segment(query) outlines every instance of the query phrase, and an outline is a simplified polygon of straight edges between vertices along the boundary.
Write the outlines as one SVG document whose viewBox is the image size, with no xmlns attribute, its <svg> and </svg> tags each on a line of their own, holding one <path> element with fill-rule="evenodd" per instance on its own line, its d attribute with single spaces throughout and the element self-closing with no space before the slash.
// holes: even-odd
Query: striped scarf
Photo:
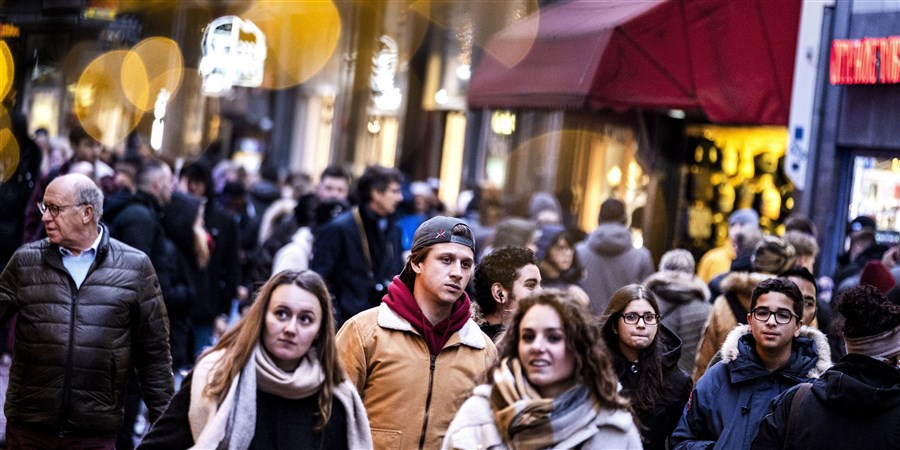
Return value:
<svg viewBox="0 0 900 450">
<path fill-rule="evenodd" d="M 534 449 L 552 447 L 593 422 L 597 415 L 597 410 L 587 388 L 582 384 L 578 384 L 556 398 L 548 399 L 542 398 L 528 382 L 517 358 L 504 358 L 500 366 L 492 372 L 493 386 L 490 400 L 496 422 L 505 442 L 509 443 L 511 448 L 524 449 Z"/>
</svg>

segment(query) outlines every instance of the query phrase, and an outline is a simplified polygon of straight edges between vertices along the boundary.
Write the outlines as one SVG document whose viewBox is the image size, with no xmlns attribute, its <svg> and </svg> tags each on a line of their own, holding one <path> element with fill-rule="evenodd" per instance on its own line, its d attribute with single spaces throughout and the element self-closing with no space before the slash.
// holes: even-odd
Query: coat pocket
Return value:
<svg viewBox="0 0 900 450">
<path fill-rule="evenodd" d="M 377 449 L 401 449 L 402 437 L 402 432 L 395 430 L 391 430 L 372 428 L 373 446 Z"/>
</svg>

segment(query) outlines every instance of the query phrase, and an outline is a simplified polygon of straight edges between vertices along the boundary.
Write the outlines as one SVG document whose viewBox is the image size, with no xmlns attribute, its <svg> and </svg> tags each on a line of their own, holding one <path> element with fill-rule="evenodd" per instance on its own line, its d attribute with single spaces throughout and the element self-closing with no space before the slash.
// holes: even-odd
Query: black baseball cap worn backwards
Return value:
<svg viewBox="0 0 900 450">
<path fill-rule="evenodd" d="M 453 228 L 458 225 L 469 226 L 463 221 L 454 217 L 442 216 L 436 216 L 426 221 L 419 226 L 414 234 L 413 241 L 411 248 L 413 252 L 420 248 L 430 246 L 441 243 L 454 243 L 467 246 L 475 253 L 475 244 L 473 240 L 467 237 L 453 234 Z"/>
</svg>

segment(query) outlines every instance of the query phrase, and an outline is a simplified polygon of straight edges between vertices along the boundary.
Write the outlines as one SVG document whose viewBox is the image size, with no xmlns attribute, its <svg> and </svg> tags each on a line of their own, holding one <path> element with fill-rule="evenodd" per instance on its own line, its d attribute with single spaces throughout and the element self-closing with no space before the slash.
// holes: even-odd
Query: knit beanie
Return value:
<svg viewBox="0 0 900 450">
<path fill-rule="evenodd" d="M 549 249 L 562 233 L 566 232 L 564 226 L 551 224 L 542 226 L 540 230 L 540 235 L 537 241 L 536 246 L 537 250 L 535 256 L 538 262 L 543 261 L 547 256 Z"/>
<path fill-rule="evenodd" d="M 529 205 L 529 217 L 533 220 L 537 220 L 540 213 L 544 211 L 551 211 L 559 217 L 562 215 L 562 209 L 558 200 L 551 194 L 547 192 L 537 192 L 532 195 Z"/>
<path fill-rule="evenodd" d="M 731 225 L 739 224 L 744 225 L 752 224 L 753 225 L 758 225 L 759 221 L 759 215 L 754 209 L 748 208 L 743 208 L 735 211 L 729 216 L 728 224 Z"/>
<path fill-rule="evenodd" d="M 695 271 L 695 262 L 691 253 L 684 249 L 674 249 L 667 252 L 662 256 L 659 267 L 659 271 L 670 271 L 681 272 L 693 275 Z"/>
<path fill-rule="evenodd" d="M 869 260 L 865 265 L 860 274 L 859 283 L 871 285 L 884 295 L 895 286 L 896 282 L 891 273 L 881 261 L 873 260 Z"/>
<path fill-rule="evenodd" d="M 795 259 L 795 249 L 781 238 L 776 236 L 766 235 L 757 245 L 751 258 L 751 263 L 754 271 L 763 273 L 778 274 L 783 272 L 793 266 Z"/>
</svg>

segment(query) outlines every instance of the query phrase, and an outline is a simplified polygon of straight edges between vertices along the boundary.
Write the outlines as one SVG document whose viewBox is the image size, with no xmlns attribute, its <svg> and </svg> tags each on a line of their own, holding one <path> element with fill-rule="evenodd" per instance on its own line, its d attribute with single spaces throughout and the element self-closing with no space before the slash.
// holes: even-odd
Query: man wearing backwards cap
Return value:
<svg viewBox="0 0 900 450">
<path fill-rule="evenodd" d="M 401 274 L 393 278 L 380 305 L 355 315 L 342 326 L 336 337 L 340 358 L 348 377 L 362 395 L 372 429 L 374 448 L 439 448 L 443 436 L 459 405 L 457 400 L 472 390 L 481 376 L 491 365 L 497 354 L 493 343 L 470 318 L 470 301 L 464 290 L 473 274 L 475 246 L 472 232 L 462 220 L 438 215 L 420 225 L 414 234 L 411 253 Z"/>
</svg>

